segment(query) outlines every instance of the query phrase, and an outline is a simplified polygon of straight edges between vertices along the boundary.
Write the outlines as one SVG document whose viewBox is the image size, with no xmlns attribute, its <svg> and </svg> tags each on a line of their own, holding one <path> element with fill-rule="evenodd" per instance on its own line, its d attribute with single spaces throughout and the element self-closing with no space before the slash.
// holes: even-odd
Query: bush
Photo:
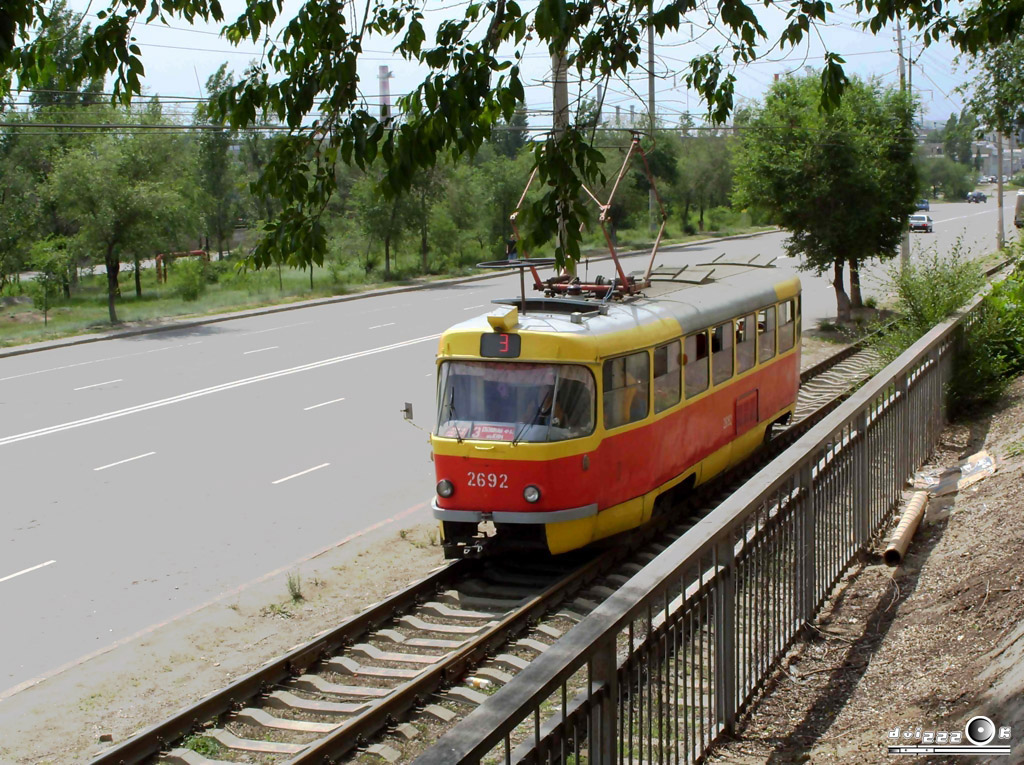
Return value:
<svg viewBox="0 0 1024 765">
<path fill-rule="evenodd" d="M 995 401 L 1000 397 L 1012 378 L 1010 374 L 1011 364 L 1000 347 L 1000 340 L 1004 331 L 1004 318 L 988 296 L 979 308 L 979 317 L 970 326 L 966 327 L 954 360 L 953 376 L 947 388 L 951 417 L 956 418 Z"/>
<path fill-rule="evenodd" d="M 234 269 L 234 264 L 228 260 L 210 261 L 205 264 L 204 277 L 207 284 L 217 284 L 222 276 L 230 276 Z"/>
<path fill-rule="evenodd" d="M 740 225 L 741 214 L 728 207 L 722 206 L 710 208 L 707 213 L 707 226 L 709 231 L 727 231 L 735 229 Z"/>
<path fill-rule="evenodd" d="M 205 291 L 207 283 L 204 273 L 204 262 L 196 258 L 182 259 L 175 261 L 173 268 L 173 277 L 177 294 L 184 300 L 189 302 L 196 301 Z"/>
<path fill-rule="evenodd" d="M 953 379 L 949 387 L 951 412 L 955 415 L 966 413 L 997 400 L 1012 379 L 1024 371 L 1024 273 L 1020 259 L 1021 247 L 1019 243 L 1015 245 L 1018 261 L 1013 272 L 1007 279 L 995 285 L 979 309 L 979 318 L 966 329 L 956 360 Z"/>
<path fill-rule="evenodd" d="M 872 345 L 881 358 L 883 365 L 893 360 L 931 329 L 961 308 L 974 296 L 984 283 L 982 271 L 976 263 L 963 257 L 960 244 L 958 242 L 948 256 L 941 256 L 934 253 L 925 256 L 919 264 L 911 264 L 902 269 L 895 265 L 890 271 L 890 290 L 896 294 L 895 310 L 897 317 L 894 323 L 876 335 Z"/>
</svg>

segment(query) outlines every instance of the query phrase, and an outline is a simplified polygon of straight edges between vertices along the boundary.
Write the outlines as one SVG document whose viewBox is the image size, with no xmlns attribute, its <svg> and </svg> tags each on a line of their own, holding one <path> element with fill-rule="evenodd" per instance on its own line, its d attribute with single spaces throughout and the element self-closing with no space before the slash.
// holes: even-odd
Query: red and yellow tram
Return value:
<svg viewBox="0 0 1024 765">
<path fill-rule="evenodd" d="M 667 281 L 649 280 L 643 293 L 618 300 L 554 297 L 501 301 L 498 310 L 451 327 L 440 339 L 438 355 L 438 419 L 431 440 L 438 484 L 433 510 L 441 525 L 446 558 L 477 554 L 488 547 L 541 548 L 560 554 L 648 522 L 661 496 L 700 484 L 746 458 L 766 440 L 772 426 L 791 417 L 799 387 L 800 285 L 798 278 L 777 278 L 773 268 L 717 263 L 672 274 Z"/>
</svg>

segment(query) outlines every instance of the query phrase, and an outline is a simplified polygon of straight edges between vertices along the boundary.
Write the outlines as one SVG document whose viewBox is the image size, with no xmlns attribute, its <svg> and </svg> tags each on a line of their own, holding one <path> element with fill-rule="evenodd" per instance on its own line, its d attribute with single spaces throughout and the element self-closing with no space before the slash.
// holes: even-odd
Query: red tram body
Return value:
<svg viewBox="0 0 1024 765">
<path fill-rule="evenodd" d="M 500 301 L 498 310 L 451 327 L 440 338 L 438 356 L 438 418 L 431 439 L 438 482 L 433 514 L 441 522 L 446 558 L 477 554 L 489 546 L 544 549 L 560 554 L 648 522 L 660 497 L 706 481 L 749 456 L 765 441 L 771 427 L 790 418 L 799 385 L 800 283 L 797 278 L 776 278 L 772 268 L 718 264 L 703 273 L 687 270 L 688 281 L 655 281 L 641 294 L 619 301 L 555 297 Z"/>
</svg>

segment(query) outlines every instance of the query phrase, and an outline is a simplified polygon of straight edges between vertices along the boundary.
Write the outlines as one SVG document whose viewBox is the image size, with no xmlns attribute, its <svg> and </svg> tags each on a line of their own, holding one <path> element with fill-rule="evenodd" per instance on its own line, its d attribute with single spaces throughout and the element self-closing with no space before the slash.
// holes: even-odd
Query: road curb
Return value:
<svg viewBox="0 0 1024 765">
<path fill-rule="evenodd" d="M 10 357 L 61 348 L 166 331 L 178 330 L 228 321 L 381 296 L 416 291 L 499 278 L 508 274 L 499 272 L 446 279 L 372 290 L 350 294 L 264 307 L 229 313 L 178 320 L 170 319 L 160 325 L 118 330 L 83 336 L 77 336 L 0 349 L 0 358 Z M 682 244 L 664 245 L 680 250 L 712 243 L 752 238 L 781 231 L 777 228 L 768 230 L 722 237 L 713 237 Z M 620 259 L 650 254 L 649 248 L 618 253 Z M 586 259 L 582 262 L 598 262 L 612 259 L 609 254 Z"/>
</svg>

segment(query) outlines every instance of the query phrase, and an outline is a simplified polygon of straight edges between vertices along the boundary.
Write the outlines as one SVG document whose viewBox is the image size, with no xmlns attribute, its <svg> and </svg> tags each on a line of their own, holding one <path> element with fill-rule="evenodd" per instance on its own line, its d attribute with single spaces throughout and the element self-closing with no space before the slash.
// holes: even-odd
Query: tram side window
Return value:
<svg viewBox="0 0 1024 765">
<path fill-rule="evenodd" d="M 760 362 L 767 361 L 775 356 L 775 340 L 776 308 L 772 306 L 758 312 L 758 353 Z"/>
<path fill-rule="evenodd" d="M 786 352 L 793 347 L 795 335 L 795 318 L 794 301 L 790 300 L 782 303 L 778 306 L 779 312 L 778 343 L 780 353 Z"/>
<path fill-rule="evenodd" d="M 754 313 L 735 320 L 736 328 L 736 353 L 737 373 L 742 373 L 750 369 L 754 366 L 756 358 L 756 326 Z"/>
<path fill-rule="evenodd" d="M 679 403 L 681 396 L 681 342 L 677 340 L 671 343 L 654 349 L 653 354 L 654 391 L 655 413 L 659 413 Z"/>
<path fill-rule="evenodd" d="M 716 385 L 724 382 L 731 378 L 733 373 L 733 342 L 732 321 L 717 326 L 712 330 L 711 339 L 713 380 Z"/>
<path fill-rule="evenodd" d="M 610 359 L 605 362 L 603 369 L 604 395 L 604 411 L 605 427 L 610 429 L 643 419 L 648 414 L 649 388 L 649 359 L 647 350 L 626 356 Z"/>
<path fill-rule="evenodd" d="M 708 369 L 708 340 L 706 330 L 684 338 L 684 373 L 686 397 L 691 398 L 707 389 L 709 380 Z"/>
</svg>

